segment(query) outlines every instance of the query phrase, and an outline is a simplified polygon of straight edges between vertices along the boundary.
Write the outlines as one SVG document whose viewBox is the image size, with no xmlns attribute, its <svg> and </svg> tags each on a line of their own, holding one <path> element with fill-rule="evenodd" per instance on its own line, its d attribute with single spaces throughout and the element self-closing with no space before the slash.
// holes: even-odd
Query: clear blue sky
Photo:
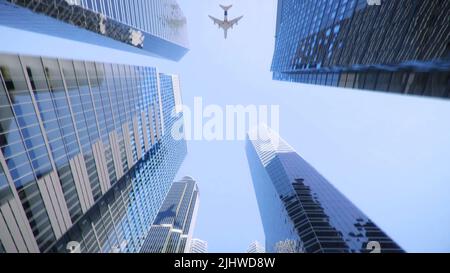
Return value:
<svg viewBox="0 0 450 273">
<path fill-rule="evenodd" d="M 115 62 L 156 66 L 163 72 L 180 74 L 184 104 L 192 107 L 194 96 L 202 96 L 205 104 L 245 104 L 281 105 L 281 136 L 351 200 L 408 251 L 450 251 L 450 100 L 439 100 L 280 82 L 271 80 L 270 66 L 274 44 L 276 0 L 241 0 L 237 1 L 197 0 L 179 0 L 188 19 L 191 50 L 179 64 L 171 62 L 113 50 L 56 38 L 43 39 L 37 34 L 0 27 L 4 51 L 111 62 L 112 55 Z M 245 153 L 243 141 L 223 142 L 189 141 L 188 155 L 177 177 L 189 175 L 197 179 L 201 190 L 201 201 L 195 236 L 208 241 L 211 252 L 244 252 L 253 240 L 265 241 Z M 223 40 L 223 32 L 213 25 L 207 15 L 222 16 L 218 3 L 236 5 L 230 12 L 230 17 L 245 15 L 241 23 L 229 33 L 229 40 Z M 30 47 L 30 41 L 36 46 Z"/>
<path fill-rule="evenodd" d="M 210 103 L 224 106 L 228 104 L 279 104 L 281 108 L 281 126 L 280 133 L 294 148 L 402 246 L 408 251 L 450 251 L 450 101 L 437 100 L 280 82 L 271 80 L 270 66 L 274 44 L 276 0 L 251 0 L 229 1 L 205 0 L 178 0 L 188 20 L 191 52 L 172 71 L 180 75 L 184 103 L 192 107 L 194 96 L 202 96 L 205 104 Z M 245 154 L 244 142 L 207 141 L 189 141 L 188 146 L 188 156 L 178 176 L 190 175 L 197 179 L 201 190 L 201 201 L 195 236 L 208 241 L 211 252 L 244 252 L 253 239 L 264 242 L 264 236 Z M 223 32 L 211 23 L 208 14 L 222 18 L 222 12 L 217 4 L 235 4 L 230 11 L 230 17 L 245 15 L 241 23 L 230 32 L 228 40 L 223 40 Z"/>
</svg>

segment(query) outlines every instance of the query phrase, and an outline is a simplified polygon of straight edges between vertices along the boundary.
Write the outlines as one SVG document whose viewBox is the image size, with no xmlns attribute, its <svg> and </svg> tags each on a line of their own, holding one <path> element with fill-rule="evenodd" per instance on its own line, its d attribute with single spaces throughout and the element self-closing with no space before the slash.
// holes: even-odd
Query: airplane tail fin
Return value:
<svg viewBox="0 0 450 273">
<path fill-rule="evenodd" d="M 232 9 L 232 5 L 227 6 L 221 5 L 220 6 L 224 11 L 228 11 L 231 7 Z"/>
</svg>

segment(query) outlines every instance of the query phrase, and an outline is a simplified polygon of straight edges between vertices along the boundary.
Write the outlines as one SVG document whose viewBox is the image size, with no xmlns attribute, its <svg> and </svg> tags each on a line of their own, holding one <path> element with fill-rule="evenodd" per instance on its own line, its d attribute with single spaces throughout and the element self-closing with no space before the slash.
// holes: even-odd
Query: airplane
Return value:
<svg viewBox="0 0 450 273">
<path fill-rule="evenodd" d="M 220 6 L 224 11 L 224 19 L 223 21 L 216 18 L 210 15 L 209 16 L 214 22 L 214 24 L 216 24 L 221 28 L 224 30 L 224 38 L 227 39 L 227 37 L 228 29 L 233 28 L 234 24 L 238 25 L 238 22 L 244 17 L 242 16 L 229 21 L 228 18 L 228 10 L 233 6 L 231 5 L 227 6 L 221 5 Z"/>
</svg>

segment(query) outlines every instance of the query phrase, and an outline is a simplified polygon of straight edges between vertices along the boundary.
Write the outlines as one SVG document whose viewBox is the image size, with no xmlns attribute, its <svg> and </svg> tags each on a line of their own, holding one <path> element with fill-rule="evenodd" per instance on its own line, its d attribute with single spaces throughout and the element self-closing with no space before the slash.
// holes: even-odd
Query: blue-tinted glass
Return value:
<svg viewBox="0 0 450 273">
<path fill-rule="evenodd" d="M 247 141 L 247 155 L 266 237 L 266 247 L 268 252 L 368 252 L 367 243 L 373 241 L 380 243 L 382 252 L 403 252 L 401 248 L 335 188 L 276 134 L 268 129 L 265 129 L 270 140 L 258 138 L 251 134 L 252 138 Z"/>
</svg>

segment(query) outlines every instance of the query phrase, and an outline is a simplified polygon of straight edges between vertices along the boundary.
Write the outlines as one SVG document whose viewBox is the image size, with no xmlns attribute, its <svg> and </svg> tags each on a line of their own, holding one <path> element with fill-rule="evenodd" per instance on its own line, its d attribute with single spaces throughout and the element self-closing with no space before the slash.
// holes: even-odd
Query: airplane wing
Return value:
<svg viewBox="0 0 450 273">
<path fill-rule="evenodd" d="M 216 24 L 220 27 L 224 27 L 224 24 L 225 22 L 209 15 L 209 16 L 214 22 L 214 24 Z"/>
<path fill-rule="evenodd" d="M 242 16 L 239 17 L 234 19 L 230 21 L 229 22 L 230 27 L 231 27 L 232 29 L 235 24 L 237 25 L 239 21 L 244 17 Z"/>
</svg>

